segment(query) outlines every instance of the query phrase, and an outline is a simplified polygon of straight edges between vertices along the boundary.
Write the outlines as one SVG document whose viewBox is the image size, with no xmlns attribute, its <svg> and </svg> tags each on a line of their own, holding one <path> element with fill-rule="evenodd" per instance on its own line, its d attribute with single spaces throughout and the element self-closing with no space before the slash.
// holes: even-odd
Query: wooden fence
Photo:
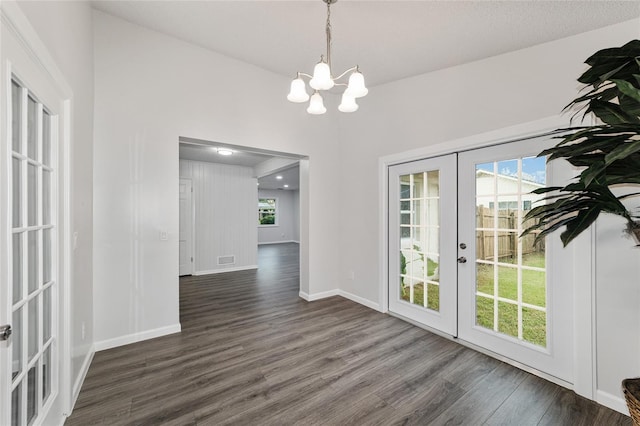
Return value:
<svg viewBox="0 0 640 426">
<path fill-rule="evenodd" d="M 476 241 L 477 259 L 493 260 L 494 256 L 494 240 L 497 235 L 498 243 L 498 259 L 506 260 L 506 258 L 516 259 L 517 255 L 518 239 L 519 235 L 518 230 L 518 212 L 515 210 L 497 210 L 497 234 L 493 230 L 483 231 L 477 230 Z M 494 219 L 494 210 L 480 205 L 476 213 L 476 228 L 495 228 Z M 524 255 L 536 252 L 544 251 L 545 247 L 544 240 L 534 245 L 535 235 L 530 234 L 522 238 L 522 254 Z M 525 229 L 534 223 L 532 219 L 523 222 L 521 229 Z M 526 211 L 522 211 L 522 216 L 526 215 Z M 511 232 L 506 230 L 514 230 Z"/>
</svg>

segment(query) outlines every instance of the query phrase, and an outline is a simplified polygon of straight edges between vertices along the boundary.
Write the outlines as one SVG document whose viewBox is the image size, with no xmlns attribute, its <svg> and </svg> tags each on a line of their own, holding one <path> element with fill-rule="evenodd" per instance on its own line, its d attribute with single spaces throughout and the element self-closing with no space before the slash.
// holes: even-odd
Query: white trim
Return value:
<svg viewBox="0 0 640 426">
<path fill-rule="evenodd" d="M 333 290 L 317 293 L 309 294 L 305 292 L 301 291 L 299 293 L 299 297 L 309 302 L 340 295 L 339 294 L 339 289 L 335 289 Z"/>
<path fill-rule="evenodd" d="M 299 293 L 299 297 L 309 302 L 315 301 L 335 296 L 339 296 L 352 301 L 379 312 L 383 312 L 382 311 L 379 304 L 370 300 L 361 297 L 340 289 L 336 289 L 318 293 L 310 294 L 300 291 Z"/>
<path fill-rule="evenodd" d="M 295 243 L 299 243 L 298 241 L 290 240 L 286 240 L 282 241 L 264 242 L 259 242 L 258 245 L 268 245 L 276 244 Z"/>
<path fill-rule="evenodd" d="M 172 325 L 145 331 L 138 332 L 127 335 L 101 341 L 94 343 L 94 350 L 97 352 L 113 348 L 143 341 L 172 334 L 181 332 L 181 324 L 177 323 Z"/>
<path fill-rule="evenodd" d="M 346 291 L 340 289 L 337 294 L 342 297 L 362 305 L 379 312 L 382 312 L 382 310 L 379 303 L 369 300 Z"/>
<path fill-rule="evenodd" d="M 600 404 L 626 415 L 629 416 L 629 411 L 624 398 L 605 392 L 601 390 L 596 390 L 595 401 Z"/>
<path fill-rule="evenodd" d="M 573 296 L 574 322 L 573 326 L 574 344 L 574 352 L 573 356 L 574 366 L 573 378 L 574 384 L 574 390 L 577 394 L 587 398 L 593 400 L 596 390 L 597 367 L 596 362 L 597 353 L 596 349 L 595 322 L 595 257 L 595 224 L 587 232 L 583 232 L 573 243 Z"/>
<path fill-rule="evenodd" d="M 244 270 L 258 269 L 258 265 L 250 265 L 246 266 L 243 266 L 230 268 L 210 270 L 199 271 L 195 271 L 191 274 L 194 276 L 198 276 L 205 275 L 222 273 L 229 272 L 243 271 Z"/>
<path fill-rule="evenodd" d="M 95 354 L 95 347 L 93 344 L 85 357 L 81 367 L 77 378 L 73 386 L 71 398 L 71 408 L 68 414 L 69 416 L 72 412 L 74 407 L 85 379 Z"/>
</svg>

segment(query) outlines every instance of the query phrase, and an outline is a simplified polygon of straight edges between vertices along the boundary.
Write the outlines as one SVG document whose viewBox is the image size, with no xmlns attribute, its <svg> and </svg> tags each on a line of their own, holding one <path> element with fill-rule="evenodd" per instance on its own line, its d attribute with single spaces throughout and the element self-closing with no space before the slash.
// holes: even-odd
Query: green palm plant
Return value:
<svg viewBox="0 0 640 426">
<path fill-rule="evenodd" d="M 590 66 L 577 80 L 584 85 L 587 92 L 573 100 L 564 110 L 578 109 L 572 118 L 583 112 L 582 119 L 591 114 L 598 118 L 601 124 L 559 129 L 561 142 L 542 152 L 538 156 L 548 156 L 547 162 L 562 158 L 574 166 L 582 168 L 581 173 L 569 185 L 542 188 L 532 192 L 545 195 L 546 204 L 535 207 L 526 214 L 525 220 L 534 219 L 535 224 L 525 230 L 522 235 L 536 234 L 536 242 L 560 228 L 567 226 L 560 236 L 565 246 L 591 225 L 602 212 L 622 216 L 627 222 L 626 230 L 635 236 L 640 244 L 640 215 L 627 209 L 623 203 L 626 198 L 637 196 L 640 192 L 616 196 L 611 189 L 617 186 L 640 185 L 640 40 L 634 40 L 621 47 L 600 50 L 584 62 Z"/>
</svg>

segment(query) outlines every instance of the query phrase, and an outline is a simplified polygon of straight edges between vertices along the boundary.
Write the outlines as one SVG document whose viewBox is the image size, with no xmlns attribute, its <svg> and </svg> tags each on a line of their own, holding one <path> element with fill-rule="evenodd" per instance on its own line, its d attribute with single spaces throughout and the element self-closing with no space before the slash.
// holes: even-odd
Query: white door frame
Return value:
<svg viewBox="0 0 640 426">
<path fill-rule="evenodd" d="M 471 136 L 444 142 L 380 158 L 378 166 L 379 206 L 379 239 L 380 243 L 379 262 L 379 289 L 380 311 L 388 312 L 389 271 L 388 260 L 388 210 L 389 206 L 388 167 L 396 164 L 509 142 L 541 135 L 569 125 L 567 117 L 554 116 L 547 118 Z M 593 270 L 594 266 L 592 248 L 594 229 L 582 235 L 569 247 L 575 257 L 589 262 L 586 268 L 584 262 L 574 262 L 573 278 L 574 324 L 573 367 L 573 383 L 560 382 L 561 385 L 571 388 L 578 394 L 591 399 L 595 398 L 596 371 L 595 356 L 595 307 L 594 302 L 595 286 Z M 553 377 L 532 369 L 525 369 L 535 374 L 558 383 Z M 521 368 L 525 367 L 507 359 L 501 359 Z M 488 352 L 469 344 L 481 352 Z M 488 353 L 493 356 L 497 354 Z"/>
<path fill-rule="evenodd" d="M 190 220 L 189 224 L 190 230 L 190 234 L 189 245 L 191 261 L 190 260 L 191 268 L 189 274 L 181 274 L 179 269 L 179 276 L 186 275 L 192 275 L 195 271 L 195 260 L 196 262 L 195 253 L 195 200 L 193 186 L 193 180 L 190 178 L 180 177 L 178 182 L 188 181 L 191 192 L 189 199 L 190 199 Z M 178 235 L 181 232 L 179 228 Z M 180 240 L 180 234 L 177 238 Z"/>
<path fill-rule="evenodd" d="M 73 95 L 70 87 L 36 32 L 15 2 L 3 1 L 0 5 L 0 21 L 3 28 L 3 47 L 10 43 L 11 49 L 2 49 L 0 68 L 0 105 L 2 129 L 7 130 L 8 112 L 11 108 L 8 104 L 12 73 L 16 74 L 26 86 L 34 90 L 43 98 L 58 100 L 48 105 L 57 111 L 59 118 L 58 124 L 57 157 L 58 180 L 57 203 L 54 214 L 57 218 L 58 234 L 58 258 L 56 263 L 58 274 L 58 317 L 52 319 L 52 327 L 57 328 L 58 342 L 58 374 L 56 379 L 58 384 L 58 396 L 52 398 L 53 403 L 47 417 L 41 421 L 58 424 L 70 413 L 74 399 L 71 393 L 71 331 L 72 309 L 71 303 L 72 273 L 71 229 L 72 224 L 71 163 L 71 104 Z M 1 240 L 6 243 L 3 248 L 4 254 L 9 252 L 8 238 L 9 222 L 7 211 L 9 195 L 5 184 L 0 191 L 1 218 L 0 233 Z M 10 158 L 9 134 L 5 133 L 1 138 L 0 161 L 0 181 L 9 182 L 6 165 Z M 10 398 L 10 379 L 3 374 L 0 377 L 0 396 Z M 8 279 L 7 256 L 3 256 L 0 262 L 0 278 L 6 283 Z M 0 342 L 0 364 L 4 369 L 6 352 Z M 0 310 L 0 321 L 4 321 L 7 314 Z M 0 423 L 7 423 L 9 418 L 1 417 Z M 2 416 L 9 416 L 11 413 L 3 411 Z M 0 309 L 4 310 L 4 304 Z"/>
</svg>

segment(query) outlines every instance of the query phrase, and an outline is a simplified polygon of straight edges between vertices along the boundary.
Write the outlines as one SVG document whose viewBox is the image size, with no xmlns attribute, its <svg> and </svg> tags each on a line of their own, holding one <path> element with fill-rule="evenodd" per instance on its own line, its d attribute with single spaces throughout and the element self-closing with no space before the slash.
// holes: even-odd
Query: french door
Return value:
<svg viewBox="0 0 640 426">
<path fill-rule="evenodd" d="M 67 226 L 68 210 L 59 201 L 67 192 L 62 191 L 66 174 L 61 174 L 60 140 L 68 131 L 64 125 L 68 112 L 65 102 L 69 98 L 50 71 L 49 63 L 28 32 L 14 4 L 2 4 L 1 11 L 0 123 L 0 243 L 2 247 L 0 259 L 0 372 L 0 425 L 36 425 L 46 423 L 58 424 L 62 408 L 62 399 L 60 391 L 61 341 L 60 307 L 63 302 L 60 281 L 65 282 L 62 229 Z"/>
<path fill-rule="evenodd" d="M 389 169 L 389 198 L 390 202 L 389 229 L 392 236 L 389 240 L 389 269 L 391 273 L 389 279 L 389 309 L 393 312 L 451 335 L 456 335 L 456 223 L 455 219 L 456 205 L 456 155 L 452 154 L 394 166 Z"/>
<path fill-rule="evenodd" d="M 559 238 L 550 237 L 534 244 L 534 236 L 519 237 L 523 230 L 532 223 L 523 221 L 526 212 L 542 201 L 541 196 L 530 193 L 537 188 L 563 183 L 560 178 L 567 166 L 555 161 L 547 165 L 545 159 L 536 157 L 537 153 L 552 143 L 550 137 L 541 137 L 389 167 L 389 258 L 390 282 L 389 311 L 403 316 L 570 383 L 572 379 L 572 320 L 573 316 L 571 269 L 572 255 L 562 248 Z M 439 228 L 437 259 L 424 250 L 422 201 L 416 204 L 422 193 L 415 176 L 430 176 L 444 158 L 449 162 L 439 173 L 439 199 L 451 196 L 453 201 L 443 202 L 436 217 L 431 210 L 427 212 L 427 221 Z M 433 310 L 434 301 L 422 299 L 422 287 L 432 287 L 434 263 L 443 274 L 438 277 L 437 287 L 441 293 L 437 310 Z M 443 325 L 436 318 L 454 318 Z M 445 288 L 453 295 L 443 298 Z"/>
</svg>

